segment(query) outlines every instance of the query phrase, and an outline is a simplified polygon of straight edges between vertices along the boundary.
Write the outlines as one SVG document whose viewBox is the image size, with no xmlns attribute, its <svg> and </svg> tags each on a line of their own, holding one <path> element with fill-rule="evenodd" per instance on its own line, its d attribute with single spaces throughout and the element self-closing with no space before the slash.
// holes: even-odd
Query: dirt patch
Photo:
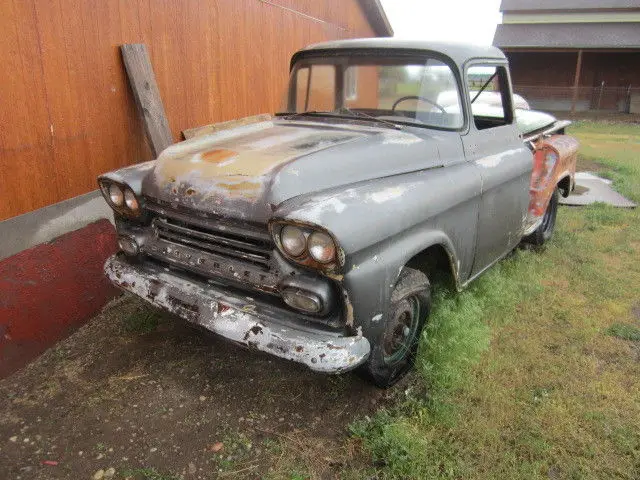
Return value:
<svg viewBox="0 0 640 480">
<path fill-rule="evenodd" d="M 582 155 L 578 155 L 577 166 L 577 171 L 597 172 L 601 171 L 605 168 L 603 166 L 593 159 Z"/>
<path fill-rule="evenodd" d="M 632 305 L 631 312 L 633 316 L 636 320 L 640 321 L 640 301 L 638 301 L 633 306 Z"/>
<path fill-rule="evenodd" d="M 119 479 L 127 470 L 139 472 L 140 479 L 153 470 L 195 479 L 216 478 L 223 471 L 233 470 L 236 460 L 249 465 L 239 476 L 260 477 L 273 464 L 271 444 L 294 434 L 298 442 L 328 443 L 334 445 L 346 437 L 345 426 L 356 417 L 370 413 L 384 394 L 354 375 L 326 376 L 315 374 L 302 366 L 243 349 L 200 331 L 173 317 L 162 315 L 155 330 L 147 333 L 135 333 L 123 326 L 123 318 L 141 309 L 141 301 L 124 296 L 66 340 L 11 377 L 0 381 L 0 479 L 87 479 L 100 469 L 115 468 Z"/>
</svg>

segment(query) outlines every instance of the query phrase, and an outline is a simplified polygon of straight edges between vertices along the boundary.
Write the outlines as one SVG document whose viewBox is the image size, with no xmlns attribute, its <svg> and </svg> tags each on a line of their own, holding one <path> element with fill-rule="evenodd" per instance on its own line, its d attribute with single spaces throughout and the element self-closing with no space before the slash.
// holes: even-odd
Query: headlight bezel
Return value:
<svg viewBox="0 0 640 480">
<path fill-rule="evenodd" d="M 300 265 L 328 273 L 334 273 L 341 269 L 344 265 L 344 256 L 334 235 L 326 229 L 314 224 L 303 222 L 278 219 L 270 221 L 269 226 L 270 232 L 278 250 L 284 257 Z M 334 253 L 333 257 L 325 262 L 319 261 L 312 256 L 309 249 L 309 239 L 313 233 L 317 233 L 325 235 L 332 241 Z M 294 227 L 302 231 L 305 237 L 305 247 L 303 252 L 297 256 L 291 254 L 284 248 L 281 236 L 284 229 L 289 226 Z"/>
<path fill-rule="evenodd" d="M 142 212 L 142 198 L 128 185 L 126 183 L 104 178 L 98 180 L 99 187 L 104 199 L 111 208 L 117 213 L 123 216 L 131 218 L 137 218 L 141 216 Z M 112 200 L 111 195 L 111 191 L 112 187 L 119 188 L 122 193 L 122 203 L 119 205 Z M 134 200 L 137 208 L 131 208 L 128 203 L 134 203 L 127 200 L 127 196 L 132 197 Z"/>
</svg>

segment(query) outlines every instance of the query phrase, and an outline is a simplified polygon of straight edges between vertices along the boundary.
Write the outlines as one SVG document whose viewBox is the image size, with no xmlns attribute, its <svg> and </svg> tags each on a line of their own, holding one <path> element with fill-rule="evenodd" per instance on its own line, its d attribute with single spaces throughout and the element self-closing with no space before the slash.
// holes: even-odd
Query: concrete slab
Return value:
<svg viewBox="0 0 640 480">
<path fill-rule="evenodd" d="M 615 207 L 628 208 L 633 208 L 637 206 L 635 203 L 629 200 L 611 188 L 611 181 L 600 177 L 590 172 L 577 172 L 575 176 L 576 184 L 576 188 L 568 198 L 560 197 L 560 204 L 575 206 L 582 206 L 592 204 L 598 202 L 606 203 Z"/>
</svg>

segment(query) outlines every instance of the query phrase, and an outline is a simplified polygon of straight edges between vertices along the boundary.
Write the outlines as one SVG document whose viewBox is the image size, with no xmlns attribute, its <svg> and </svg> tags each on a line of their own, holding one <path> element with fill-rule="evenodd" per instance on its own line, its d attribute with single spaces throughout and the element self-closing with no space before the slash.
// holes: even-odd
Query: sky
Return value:
<svg viewBox="0 0 640 480">
<path fill-rule="evenodd" d="M 394 30 L 396 38 L 411 39 L 470 42 L 480 44 L 491 44 L 496 26 L 501 20 L 501 15 L 499 11 L 500 0 L 380 0 Z"/>
</svg>

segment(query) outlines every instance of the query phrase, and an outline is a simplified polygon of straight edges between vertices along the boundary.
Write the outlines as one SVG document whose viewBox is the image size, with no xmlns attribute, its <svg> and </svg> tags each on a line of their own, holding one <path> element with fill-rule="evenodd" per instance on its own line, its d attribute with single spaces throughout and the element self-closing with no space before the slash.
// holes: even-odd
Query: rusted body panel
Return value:
<svg viewBox="0 0 640 480">
<path fill-rule="evenodd" d="M 578 149 L 579 143 L 575 138 L 567 135 L 551 135 L 553 136 L 539 138 L 533 145 L 534 149 L 534 164 L 530 187 L 530 202 L 527 223 L 526 234 L 534 230 L 542 220 L 552 195 L 558 185 L 566 183 L 566 191 L 561 193 L 566 196 L 573 190 L 575 183 L 575 175 Z"/>
<path fill-rule="evenodd" d="M 432 246 L 445 251 L 455 284 L 461 288 L 517 246 L 531 224 L 530 206 L 548 200 L 549 184 L 532 186 L 533 157 L 514 122 L 480 132 L 466 114 L 465 126 L 459 130 L 435 129 L 406 124 L 398 130 L 385 121 L 376 123 L 360 118 L 277 117 L 198 136 L 167 148 L 155 162 L 102 175 L 100 181 L 126 186 L 140 199 L 141 213 L 135 219 L 116 214 L 118 233 L 138 246 L 134 256 L 114 255 L 104 267 L 107 275 L 116 285 L 234 341 L 302 363 L 319 372 L 341 372 L 362 364 L 383 335 L 392 290 L 404 265 Z M 326 233 L 335 244 L 337 253 L 330 263 L 296 259 L 283 252 L 280 235 L 283 224 Z M 466 62 L 489 56 L 491 63 L 506 66 L 506 58 L 496 49 L 450 47 L 441 51 L 463 73 Z M 305 314 L 284 303 L 285 290 L 312 292 L 322 302 L 323 309 Z M 561 160 L 550 178 L 559 179 L 564 168 L 571 174 L 571 142 L 552 137 L 539 145 L 560 153 Z M 316 47 L 295 56 L 332 54 Z M 470 112 L 470 95 L 463 93 L 464 110 Z M 418 48 L 415 43 L 401 43 L 401 49 Z M 341 42 L 334 47 L 342 52 L 346 48 Z"/>
</svg>

